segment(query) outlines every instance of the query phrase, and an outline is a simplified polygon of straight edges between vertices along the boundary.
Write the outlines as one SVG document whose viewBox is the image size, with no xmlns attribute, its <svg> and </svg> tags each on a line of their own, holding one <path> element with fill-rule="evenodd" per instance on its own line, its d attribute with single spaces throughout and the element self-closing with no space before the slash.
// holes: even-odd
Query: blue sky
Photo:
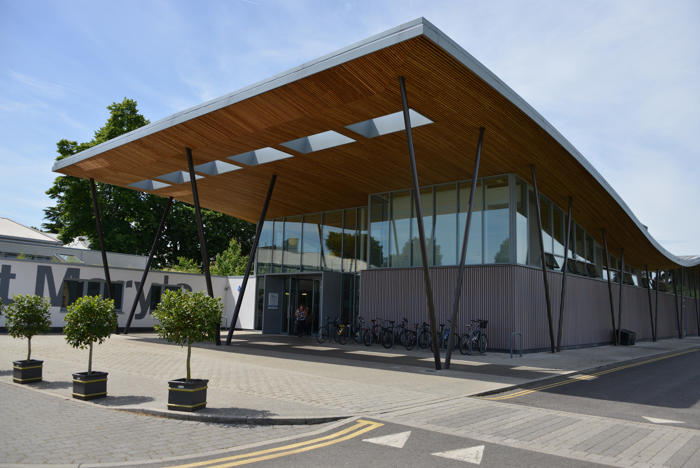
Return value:
<svg viewBox="0 0 700 468">
<path fill-rule="evenodd" d="M 136 99 L 143 114 L 152 122 L 197 103 L 223 95 L 419 16 L 426 17 L 499 76 L 567 137 L 611 184 L 660 243 L 674 254 L 700 254 L 700 2 L 694 1 L 437 1 L 369 1 L 365 2 L 233 0 L 225 1 L 0 1 L 0 215 L 28 225 L 40 226 L 49 199 L 44 195 L 56 175 L 51 170 L 57 140 L 64 138 L 87 142 L 107 118 L 106 106 L 125 97 Z"/>
</svg>

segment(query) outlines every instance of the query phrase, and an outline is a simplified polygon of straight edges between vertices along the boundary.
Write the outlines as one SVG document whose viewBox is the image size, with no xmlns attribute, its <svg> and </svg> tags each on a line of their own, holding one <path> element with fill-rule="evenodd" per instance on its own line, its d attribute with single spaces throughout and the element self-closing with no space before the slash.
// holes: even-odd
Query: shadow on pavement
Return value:
<svg viewBox="0 0 700 468">
<path fill-rule="evenodd" d="M 72 381 L 47 381 L 43 380 L 40 382 L 33 384 L 34 389 L 35 388 L 46 390 L 59 389 L 68 388 L 72 387 Z"/>
<path fill-rule="evenodd" d="M 119 396 L 109 396 L 108 394 L 107 398 L 96 400 L 92 402 L 101 406 L 120 406 L 135 405 L 152 401 L 155 399 L 151 397 L 131 395 Z"/>
</svg>

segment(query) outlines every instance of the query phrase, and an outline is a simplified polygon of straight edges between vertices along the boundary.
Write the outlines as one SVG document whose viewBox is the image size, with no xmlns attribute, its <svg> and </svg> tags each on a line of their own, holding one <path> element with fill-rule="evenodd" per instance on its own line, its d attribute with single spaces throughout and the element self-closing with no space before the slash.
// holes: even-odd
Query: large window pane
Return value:
<svg viewBox="0 0 700 468">
<path fill-rule="evenodd" d="M 458 245 L 457 232 L 457 186 L 453 185 L 440 186 L 435 188 L 436 205 L 435 228 L 435 265 L 456 265 L 458 262 L 458 249 L 461 248 L 461 238 Z"/>
<path fill-rule="evenodd" d="M 357 214 L 358 224 L 357 229 L 358 235 L 357 260 L 356 271 L 364 270 L 368 268 L 367 254 L 368 232 L 367 230 L 368 220 L 367 208 L 363 207 L 358 209 Z M 359 291 L 358 287 L 355 291 Z"/>
<path fill-rule="evenodd" d="M 356 218 L 357 214 L 357 209 L 348 209 L 344 211 L 344 226 L 343 243 L 342 266 L 342 270 L 346 272 L 354 272 L 356 268 L 356 259 L 359 241 L 357 233 L 357 222 Z"/>
<path fill-rule="evenodd" d="M 303 216 L 302 254 L 302 270 L 319 270 L 321 263 L 321 256 L 322 214 L 315 214 Z"/>
<path fill-rule="evenodd" d="M 369 246 L 370 262 L 372 267 L 388 267 L 389 243 L 389 194 L 383 195 L 372 195 L 370 201 L 370 242 Z"/>
<path fill-rule="evenodd" d="M 271 266 L 273 259 L 273 237 L 274 221 L 268 220 L 264 222 L 259 241 L 256 256 L 257 254 L 257 274 L 264 274 L 272 271 Z"/>
<path fill-rule="evenodd" d="M 278 219 L 274 221 L 273 232 L 273 265 L 271 271 L 276 272 L 282 271 L 283 259 L 284 237 L 284 219 Z"/>
<path fill-rule="evenodd" d="M 343 254 L 344 247 L 343 230 L 343 210 L 328 212 L 325 215 L 323 229 L 323 259 L 321 265 L 323 269 L 327 269 L 335 271 L 341 271 L 341 267 Z"/>
<path fill-rule="evenodd" d="M 541 266 L 540 245 L 540 233 L 538 229 L 537 210 L 536 201 L 533 190 L 528 190 L 528 229 L 529 249 L 528 264 L 535 266 Z"/>
<path fill-rule="evenodd" d="M 390 226 L 390 243 L 391 247 L 390 266 L 395 267 L 405 267 L 411 265 L 411 198 L 410 191 L 392 192 L 391 201 L 391 212 L 392 218 Z M 416 230 L 413 235 L 417 234 Z"/>
<path fill-rule="evenodd" d="M 509 201 L 508 178 L 504 177 L 501 178 L 485 179 L 485 209 L 484 213 L 485 217 L 484 258 L 484 263 L 508 263 L 510 259 L 509 212 Z"/>
<path fill-rule="evenodd" d="M 576 261 L 585 261 L 585 235 L 583 229 L 580 225 L 576 224 L 575 253 L 575 257 Z"/>
<path fill-rule="evenodd" d="M 299 271 L 300 267 L 301 253 L 302 217 L 300 215 L 295 217 L 286 218 L 285 222 L 283 247 L 284 255 L 284 271 Z"/>
<path fill-rule="evenodd" d="M 428 265 L 433 265 L 433 259 L 434 237 L 433 212 L 433 193 L 432 188 L 425 188 L 420 190 L 421 204 L 422 202 L 423 222 L 425 235 Z M 418 226 L 415 210 L 414 208 L 411 226 L 412 230 L 412 240 L 410 243 L 412 246 L 412 266 L 423 266 Z"/>
<path fill-rule="evenodd" d="M 527 203 L 527 184 L 522 180 L 517 177 L 515 190 L 516 192 L 516 234 L 517 244 L 516 248 L 517 252 L 517 263 L 522 264 L 527 264 L 528 243 L 527 218 L 528 220 Z"/>
<path fill-rule="evenodd" d="M 479 264 L 483 263 L 483 239 L 482 232 L 483 210 L 484 197 L 483 196 L 483 185 L 482 181 L 478 181 L 475 191 L 470 229 L 469 231 L 466 264 Z M 471 183 L 461 183 L 459 186 L 459 205 L 458 228 L 458 237 L 460 240 L 460 248 L 466 226 L 466 221 L 470 195 Z"/>
<path fill-rule="evenodd" d="M 553 206 L 553 223 L 552 227 L 553 237 L 553 253 L 558 264 L 561 266 L 563 265 L 564 255 L 565 234 L 566 230 L 566 216 L 564 212 L 556 206 Z"/>
</svg>

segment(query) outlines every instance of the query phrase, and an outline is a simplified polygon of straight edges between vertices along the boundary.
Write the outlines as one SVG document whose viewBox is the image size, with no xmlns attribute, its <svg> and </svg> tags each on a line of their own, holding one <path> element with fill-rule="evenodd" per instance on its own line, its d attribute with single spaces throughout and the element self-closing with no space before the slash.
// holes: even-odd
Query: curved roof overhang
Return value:
<svg viewBox="0 0 700 468">
<path fill-rule="evenodd" d="M 601 243 L 601 229 L 605 227 L 612 254 L 624 247 L 627 263 L 641 267 L 647 264 L 651 269 L 698 265 L 700 260 L 674 256 L 655 241 L 616 192 L 591 165 L 552 125 L 483 65 L 425 19 L 420 18 L 248 87 L 170 116 L 55 163 L 53 171 L 131 188 L 143 181 L 165 181 L 162 176 L 187 169 L 185 147 L 192 148 L 195 166 L 218 160 L 238 165 L 239 169 L 217 175 L 205 170 L 197 183 L 202 206 L 254 222 L 258 218 L 271 174 L 279 175 L 268 218 L 366 205 L 368 194 L 410 187 L 411 179 L 404 131 L 368 138 L 346 128 L 350 125 L 401 111 L 398 77 L 405 76 L 409 106 L 434 122 L 412 129 L 420 185 L 426 185 L 470 178 L 479 126 L 486 128 L 479 176 L 514 173 L 530 181 L 530 164 L 536 165 L 539 190 L 564 208 L 570 195 L 574 200 L 574 218 Z M 332 130 L 354 142 L 307 153 L 308 147 L 282 144 Z M 173 177 L 166 187 L 149 186 L 148 192 L 192 203 L 189 183 Z M 250 156 L 233 161 L 226 158 L 265 148 L 283 151 L 292 157 L 252 166 Z"/>
</svg>

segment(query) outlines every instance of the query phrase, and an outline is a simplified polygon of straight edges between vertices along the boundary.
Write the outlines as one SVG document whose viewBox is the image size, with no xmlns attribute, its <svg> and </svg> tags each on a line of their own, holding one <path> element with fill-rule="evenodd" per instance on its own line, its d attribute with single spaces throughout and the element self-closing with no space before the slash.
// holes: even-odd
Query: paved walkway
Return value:
<svg viewBox="0 0 700 468">
<path fill-rule="evenodd" d="M 320 346 L 310 340 L 299 342 L 297 337 L 272 337 L 251 333 L 237 333 L 233 347 L 207 345 L 193 349 L 192 363 L 193 377 L 210 379 L 207 408 L 197 415 L 231 422 L 299 424 L 354 415 L 370 415 L 456 434 L 468 433 L 470 437 L 557 454 L 560 448 L 583 460 L 617 464 L 636 453 L 636 443 L 622 450 L 624 443 L 607 447 L 602 455 L 600 444 L 589 438 L 600 432 L 617 437 L 621 430 L 627 442 L 643 436 L 638 442 L 660 448 L 652 463 L 687 452 L 699 441 L 685 429 L 652 426 L 638 423 L 524 407 L 465 397 L 529 382 L 536 379 L 700 346 L 698 337 L 639 344 L 633 347 L 603 347 L 564 351 L 558 354 L 538 353 L 510 360 L 507 354 L 491 353 L 484 356 L 456 357 L 451 371 L 433 371 L 427 351 L 409 352 L 362 346 Z M 166 410 L 167 380 L 184 375 L 186 350 L 161 342 L 151 335 L 116 335 L 94 350 L 94 368 L 109 372 L 108 397 L 91 403 L 71 400 L 71 372 L 86 370 L 88 351 L 71 349 L 60 335 L 37 336 L 32 343 L 33 357 L 44 360 L 44 382 L 27 388 L 11 383 L 11 360 L 24 357 L 27 342 L 0 335 L 0 420 L 0 460 L 27 463 L 75 463 L 77 454 L 98 448 L 106 454 L 102 461 L 147 460 L 240 445 L 235 441 L 262 440 L 312 430 L 296 426 L 256 427 L 228 426 L 173 420 L 111 410 L 122 409 L 182 416 Z M 480 413 L 484 426 L 475 434 L 469 416 Z M 589 434 L 572 447 L 567 433 L 583 436 Z M 86 424 L 86 430 L 77 430 L 73 420 Z M 551 429 L 535 434 L 532 428 L 544 426 Z M 26 436 L 36 430 L 41 434 L 37 440 Z M 176 443 L 163 442 L 163 433 Z M 553 433 L 563 437 L 558 443 Z"/>
</svg>

